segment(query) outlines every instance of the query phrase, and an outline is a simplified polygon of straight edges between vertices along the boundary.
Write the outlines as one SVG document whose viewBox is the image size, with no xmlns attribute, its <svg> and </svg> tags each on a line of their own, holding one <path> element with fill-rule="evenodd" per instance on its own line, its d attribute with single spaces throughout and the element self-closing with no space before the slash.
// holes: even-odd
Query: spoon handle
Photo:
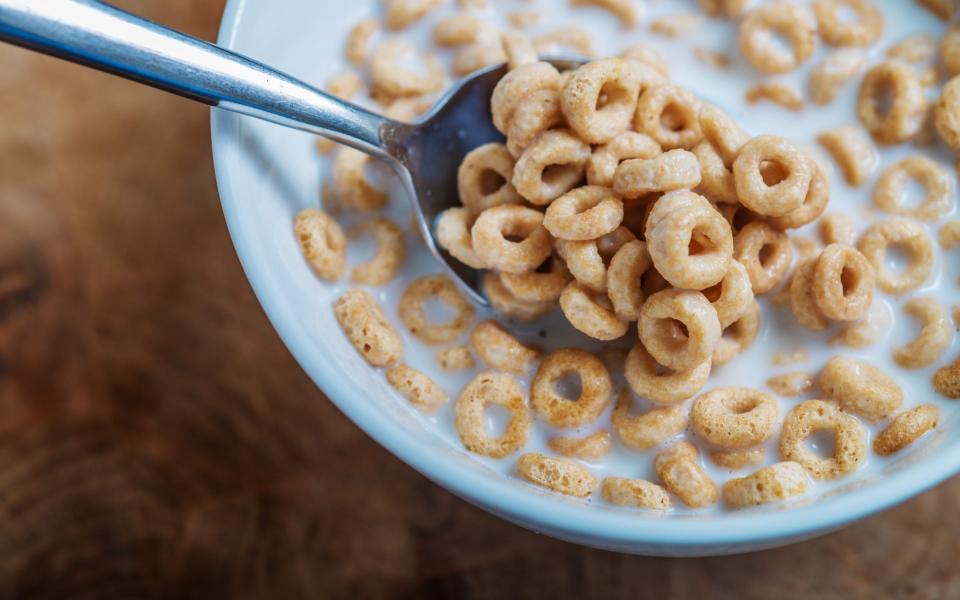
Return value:
<svg viewBox="0 0 960 600">
<path fill-rule="evenodd" d="M 322 135 L 377 156 L 387 157 L 380 134 L 386 119 L 358 106 L 338 99 L 284 73 L 210 43 L 164 27 L 94 0 L 0 0 L 0 39 L 18 45 L 138 81 L 213 106 Z"/>
</svg>

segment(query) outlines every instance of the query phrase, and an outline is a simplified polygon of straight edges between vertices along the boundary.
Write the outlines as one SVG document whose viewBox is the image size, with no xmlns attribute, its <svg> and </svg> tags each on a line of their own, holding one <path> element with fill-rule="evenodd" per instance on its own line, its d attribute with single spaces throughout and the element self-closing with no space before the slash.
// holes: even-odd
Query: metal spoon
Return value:
<svg viewBox="0 0 960 600">
<path fill-rule="evenodd" d="M 432 226 L 437 215 L 457 202 L 456 173 L 461 160 L 472 148 L 504 138 L 491 124 L 489 101 L 494 85 L 506 73 L 503 64 L 476 72 L 451 89 L 424 118 L 413 124 L 397 122 L 341 100 L 277 70 L 207 42 L 161 26 L 94 0 L 0 0 L 0 39 L 22 46 L 115 74 L 217 107 L 328 137 L 388 162 L 400 177 L 426 244 L 468 296 L 482 305 L 488 304 L 478 289 L 478 273 L 436 247 Z M 575 60 L 553 60 L 556 66 L 567 69 L 581 63 Z"/>
</svg>

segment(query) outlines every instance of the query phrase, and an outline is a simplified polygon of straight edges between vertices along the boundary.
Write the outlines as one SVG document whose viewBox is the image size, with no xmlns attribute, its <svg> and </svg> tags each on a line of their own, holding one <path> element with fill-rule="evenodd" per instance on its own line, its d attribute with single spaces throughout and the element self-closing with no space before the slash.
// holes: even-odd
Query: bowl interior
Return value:
<svg viewBox="0 0 960 600">
<path fill-rule="evenodd" d="M 349 345 L 333 317 L 331 304 L 342 287 L 328 286 L 315 278 L 302 259 L 290 227 L 296 212 L 318 205 L 322 178 L 312 136 L 214 109 L 212 122 L 214 155 L 223 208 L 231 234 L 248 277 L 267 314 L 295 358 L 330 399 L 360 427 L 404 461 L 454 493 L 521 525 L 567 539 L 610 549 L 649 554 L 710 554 L 760 548 L 815 535 L 896 503 L 944 479 L 960 469 L 960 434 L 955 411 L 947 413 L 940 428 L 918 449 L 867 474 L 857 475 L 824 493 L 792 504 L 737 512 L 657 516 L 563 497 L 528 485 L 464 451 L 436 417 L 427 417 L 411 409 Z M 219 43 L 319 86 L 339 68 L 344 33 L 357 21 L 377 10 L 374 0 L 339 3 L 308 0 L 228 0 Z M 722 98 L 741 93 L 743 84 L 707 71 L 684 54 L 674 64 L 674 80 L 709 97 Z M 783 129 L 783 112 L 758 110 L 748 113 L 734 109 L 730 111 L 754 133 Z M 891 19 L 888 26 L 917 31 L 933 25 L 933 20 L 910 12 L 911 19 Z M 414 256 L 414 274 L 438 271 L 426 253 Z M 404 203 L 394 200 L 392 209 L 398 222 L 406 222 Z M 623 47 L 623 39 L 601 39 L 601 49 Z M 724 33 L 706 35 L 718 47 L 724 47 Z M 841 101 L 852 107 L 851 89 Z M 735 64 L 734 69 L 741 77 L 746 68 Z M 388 307 L 389 314 L 396 320 L 395 308 Z"/>
</svg>

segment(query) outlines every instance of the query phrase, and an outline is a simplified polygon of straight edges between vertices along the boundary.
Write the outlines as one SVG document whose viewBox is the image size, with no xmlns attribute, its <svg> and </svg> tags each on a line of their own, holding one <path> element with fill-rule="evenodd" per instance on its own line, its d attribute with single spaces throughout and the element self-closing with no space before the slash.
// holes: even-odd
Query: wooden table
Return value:
<svg viewBox="0 0 960 600">
<path fill-rule="evenodd" d="M 960 478 L 881 515 L 819 540 L 759 554 L 696 560 L 649 559 L 595 551 L 541 537 L 481 512 L 424 479 L 371 441 L 325 400 L 284 349 L 250 291 L 231 246 L 219 207 L 210 157 L 208 110 L 190 102 L 20 50 L 0 49 L 0 383 L 0 598 L 144 597 L 299 598 L 411 596 L 685 598 L 959 597 Z M 214 36 L 223 0 L 127 0 L 123 6 L 208 39 Z"/>
</svg>

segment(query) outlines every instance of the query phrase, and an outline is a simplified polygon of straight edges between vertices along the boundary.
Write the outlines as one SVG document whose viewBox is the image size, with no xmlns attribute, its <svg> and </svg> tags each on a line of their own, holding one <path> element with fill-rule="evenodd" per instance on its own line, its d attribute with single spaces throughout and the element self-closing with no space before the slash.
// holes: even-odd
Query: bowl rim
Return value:
<svg viewBox="0 0 960 600">
<path fill-rule="evenodd" d="M 263 255 L 258 253 L 249 232 L 244 229 L 239 213 L 241 205 L 230 182 L 233 166 L 224 158 L 223 143 L 244 117 L 214 108 L 211 112 L 211 137 L 216 181 L 229 233 L 244 271 L 271 324 L 300 366 L 341 412 L 388 451 L 437 484 L 484 509 L 533 530 L 602 547 L 620 548 L 662 546 L 685 548 L 716 546 L 759 546 L 811 536 L 837 528 L 890 507 L 932 487 L 960 471 L 960 452 L 938 454 L 935 460 L 928 456 L 875 482 L 804 505 L 783 510 L 731 512 L 720 518 L 666 518 L 622 511 L 585 510 L 582 506 L 559 502 L 546 495 L 534 494 L 498 478 L 470 469 L 461 469 L 446 457 L 435 452 L 434 447 L 400 426 L 372 403 L 356 402 L 356 392 L 331 361 L 321 360 L 313 341 L 286 310 L 284 296 L 269 282 L 272 266 Z M 235 45 L 237 28 L 247 0 L 227 0 L 216 43 L 231 50 Z"/>
</svg>

